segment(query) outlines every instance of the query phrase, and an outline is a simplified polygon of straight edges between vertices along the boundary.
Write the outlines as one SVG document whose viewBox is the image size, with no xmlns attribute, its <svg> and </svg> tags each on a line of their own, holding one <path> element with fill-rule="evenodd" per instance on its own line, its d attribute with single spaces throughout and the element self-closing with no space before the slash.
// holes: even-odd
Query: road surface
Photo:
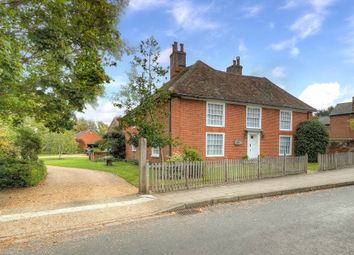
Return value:
<svg viewBox="0 0 354 255">
<path fill-rule="evenodd" d="M 276 197 L 218 206 L 196 210 L 199 213 L 183 215 L 174 214 L 148 220 L 135 222 L 123 225 L 111 226 L 101 230 L 69 236 L 61 240 L 50 240 L 32 241 L 25 245 L 18 245 L 7 249 L 3 254 L 131 254 L 157 255 L 162 254 L 217 254 L 221 255 L 230 254 L 348 254 L 354 254 L 354 186 L 335 189 L 280 197 Z"/>
</svg>

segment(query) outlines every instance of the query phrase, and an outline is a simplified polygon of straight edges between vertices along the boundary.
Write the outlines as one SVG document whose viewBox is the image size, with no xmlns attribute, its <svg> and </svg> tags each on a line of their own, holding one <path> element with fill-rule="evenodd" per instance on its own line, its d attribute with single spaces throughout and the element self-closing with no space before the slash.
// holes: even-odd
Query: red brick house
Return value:
<svg viewBox="0 0 354 255">
<path fill-rule="evenodd" d="M 76 138 L 75 139 L 77 143 L 78 141 L 79 146 L 82 150 L 86 150 L 88 147 L 93 146 L 97 143 L 97 142 L 102 140 L 102 136 L 97 133 L 96 131 L 92 130 L 85 130 L 87 131 L 82 131 L 76 134 Z"/>
<path fill-rule="evenodd" d="M 353 96 L 352 102 L 341 103 L 337 104 L 330 114 L 330 136 L 331 140 L 354 140 L 354 131 L 350 128 L 349 124 L 349 120 L 354 119 L 354 98 Z"/>
<path fill-rule="evenodd" d="M 243 75 L 239 57 L 224 71 L 217 70 L 200 61 L 190 66 L 186 66 L 186 54 L 181 43 L 179 50 L 176 41 L 172 47 L 172 52 L 170 56 L 170 68 L 171 80 L 165 84 L 171 95 L 168 105 L 169 117 L 167 121 L 167 129 L 173 137 L 178 138 L 182 145 L 178 147 L 171 146 L 163 149 L 163 154 L 168 156 L 183 150 L 183 146 L 187 145 L 196 148 L 205 160 L 222 159 L 232 159 L 241 158 L 247 155 L 250 159 L 261 155 L 292 155 L 294 148 L 294 134 L 299 123 L 311 118 L 315 109 L 293 96 L 264 77 L 259 77 Z M 150 160 L 160 160 L 160 153 L 159 148 L 149 148 L 148 155 Z M 135 146 L 126 145 L 126 158 L 138 158 Z"/>
</svg>

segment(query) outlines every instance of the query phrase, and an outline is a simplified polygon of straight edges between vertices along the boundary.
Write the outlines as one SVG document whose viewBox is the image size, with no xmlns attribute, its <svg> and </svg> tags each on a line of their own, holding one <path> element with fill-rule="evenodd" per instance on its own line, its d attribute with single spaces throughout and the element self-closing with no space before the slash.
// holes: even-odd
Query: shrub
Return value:
<svg viewBox="0 0 354 255">
<path fill-rule="evenodd" d="M 190 146 L 185 146 L 184 149 L 183 154 L 184 152 L 184 160 L 189 161 L 202 161 L 202 158 L 200 154 L 197 149 L 189 147 Z"/>
<path fill-rule="evenodd" d="M 20 154 L 23 160 L 34 160 L 38 159 L 37 155 L 40 153 L 41 149 L 41 141 L 40 136 L 31 129 L 29 128 L 20 128 L 17 130 L 17 134 L 15 140 L 15 144 L 20 150 Z"/>
<path fill-rule="evenodd" d="M 298 128 L 295 135 L 295 155 L 303 155 L 308 154 L 309 162 L 317 162 L 317 153 L 325 153 L 329 142 L 329 136 L 327 128 L 321 123 L 316 119 L 311 120 L 307 121 L 301 123 Z"/>
<path fill-rule="evenodd" d="M 120 159 L 124 159 L 125 157 L 125 137 L 123 133 L 122 132 L 114 131 L 115 132 L 110 132 L 106 134 L 103 136 L 103 140 L 97 143 L 99 147 L 99 149 L 103 150 L 107 150 L 114 157 Z"/>
<path fill-rule="evenodd" d="M 183 152 L 184 153 L 178 153 L 178 152 L 173 154 L 168 161 L 170 162 L 187 161 L 202 161 L 202 158 L 200 154 L 197 149 L 189 147 L 190 146 L 185 146 Z"/>
<path fill-rule="evenodd" d="M 12 187 L 23 187 L 36 185 L 46 177 L 47 171 L 45 166 L 42 161 L 33 160 L 29 161 L 21 160 L 2 155 L 0 155 L 0 189 Z"/>
</svg>

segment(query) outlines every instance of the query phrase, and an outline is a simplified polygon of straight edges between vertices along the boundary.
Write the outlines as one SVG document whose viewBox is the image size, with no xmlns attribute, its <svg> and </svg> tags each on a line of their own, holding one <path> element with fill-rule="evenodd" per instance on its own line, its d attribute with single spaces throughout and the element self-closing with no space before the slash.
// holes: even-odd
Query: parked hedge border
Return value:
<svg viewBox="0 0 354 255">
<path fill-rule="evenodd" d="M 41 181 L 47 176 L 47 171 L 46 167 L 42 161 L 34 161 L 36 160 L 29 161 L 14 159 L 6 157 L 0 157 L 0 189 L 8 188 L 13 187 L 24 187 L 37 185 Z"/>
</svg>

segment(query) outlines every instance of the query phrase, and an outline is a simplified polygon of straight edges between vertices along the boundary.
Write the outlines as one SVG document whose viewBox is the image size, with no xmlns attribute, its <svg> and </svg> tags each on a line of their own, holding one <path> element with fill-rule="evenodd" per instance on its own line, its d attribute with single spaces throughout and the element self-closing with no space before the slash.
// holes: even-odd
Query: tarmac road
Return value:
<svg viewBox="0 0 354 255">
<path fill-rule="evenodd" d="M 68 237 L 62 240 L 46 240 L 31 242 L 25 245 L 17 245 L 2 251 L 5 254 L 139 254 L 150 255 L 167 254 L 288 254 L 354 254 L 354 185 L 342 188 L 248 201 L 195 210 L 193 214 L 182 215 L 177 213 L 158 218 L 121 225 L 111 226 L 102 231 L 82 233 L 78 236 Z"/>
</svg>

